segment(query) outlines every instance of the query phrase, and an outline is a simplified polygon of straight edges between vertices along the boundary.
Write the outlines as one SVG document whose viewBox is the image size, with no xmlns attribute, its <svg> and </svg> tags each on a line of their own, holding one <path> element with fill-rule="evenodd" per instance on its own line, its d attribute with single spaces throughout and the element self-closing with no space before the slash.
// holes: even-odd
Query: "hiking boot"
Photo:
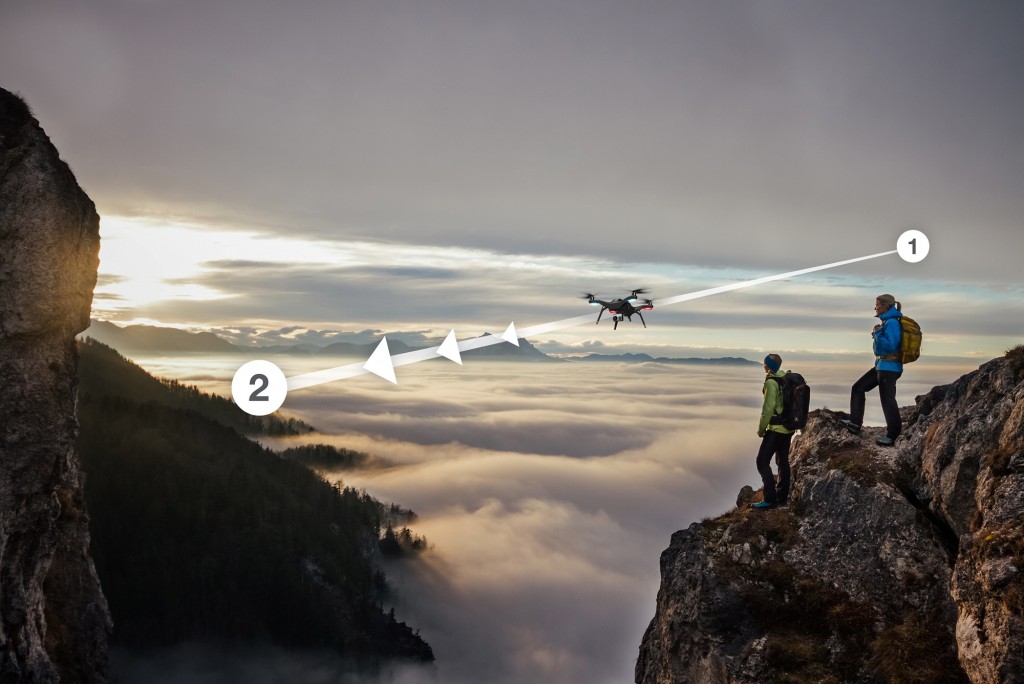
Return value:
<svg viewBox="0 0 1024 684">
<path fill-rule="evenodd" d="M 855 434 L 859 434 L 861 430 L 861 425 L 855 423 L 848 419 L 839 419 L 840 424 L 851 432 Z"/>
<path fill-rule="evenodd" d="M 876 440 L 876 444 L 880 446 L 893 446 L 895 443 L 895 439 L 885 436 Z"/>
<path fill-rule="evenodd" d="M 753 508 L 761 510 L 765 510 L 774 508 L 778 505 L 776 503 L 766 502 L 765 501 L 753 504 Z"/>
</svg>

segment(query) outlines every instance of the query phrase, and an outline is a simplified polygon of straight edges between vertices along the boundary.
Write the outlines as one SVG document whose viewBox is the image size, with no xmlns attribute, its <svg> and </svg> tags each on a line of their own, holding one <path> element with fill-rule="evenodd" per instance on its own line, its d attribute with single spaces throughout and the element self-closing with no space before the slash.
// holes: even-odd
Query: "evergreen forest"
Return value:
<svg viewBox="0 0 1024 684">
<path fill-rule="evenodd" d="M 268 643 L 287 648 L 326 648 L 360 666 L 373 666 L 392 658 L 432 661 L 430 646 L 383 606 L 388 586 L 378 563 L 383 552 L 393 551 L 391 523 L 398 506 L 387 506 L 358 490 L 327 482 L 298 459 L 284 458 L 241 434 L 295 434 L 312 429 L 299 421 L 275 418 L 252 420 L 226 399 L 214 397 L 178 383 L 158 380 L 102 344 L 89 340 L 80 344 L 79 439 L 94 559 L 114 622 L 113 642 L 137 651 L 188 642 Z"/>
</svg>

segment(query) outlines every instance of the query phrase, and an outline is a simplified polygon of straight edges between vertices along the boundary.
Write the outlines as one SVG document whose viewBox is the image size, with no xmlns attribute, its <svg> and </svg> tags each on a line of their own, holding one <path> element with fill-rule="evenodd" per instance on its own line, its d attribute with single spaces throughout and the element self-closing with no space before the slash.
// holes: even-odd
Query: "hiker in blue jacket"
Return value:
<svg viewBox="0 0 1024 684">
<path fill-rule="evenodd" d="M 902 430 L 902 423 L 896 396 L 896 383 L 903 371 L 900 354 L 902 336 L 900 303 L 890 294 L 881 294 L 875 300 L 875 315 L 881 322 L 873 327 L 872 334 L 875 365 L 854 384 L 851 391 L 850 418 L 839 421 L 853 433 L 860 433 L 865 407 L 865 393 L 878 386 L 882 409 L 885 417 L 887 430 L 886 435 L 875 442 L 882 446 L 892 446 Z"/>
<path fill-rule="evenodd" d="M 757 509 L 768 509 L 787 504 L 790 485 L 790 474 L 789 455 L 793 431 L 780 424 L 772 423 L 772 418 L 783 414 L 783 392 L 778 381 L 771 378 L 784 378 L 787 371 L 781 371 L 782 358 L 777 354 L 768 354 L 763 362 L 766 375 L 762 391 L 764 399 L 757 432 L 762 441 L 756 459 L 756 467 L 763 480 L 763 501 L 752 505 Z M 771 468 L 771 460 L 774 455 L 778 469 L 778 484 Z"/>
</svg>

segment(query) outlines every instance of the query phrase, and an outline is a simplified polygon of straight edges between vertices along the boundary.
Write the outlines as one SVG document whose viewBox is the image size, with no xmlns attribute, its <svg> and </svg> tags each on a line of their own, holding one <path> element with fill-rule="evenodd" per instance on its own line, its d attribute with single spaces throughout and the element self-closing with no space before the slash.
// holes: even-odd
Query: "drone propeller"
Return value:
<svg viewBox="0 0 1024 684">
<path fill-rule="evenodd" d="M 631 291 L 630 297 L 626 298 L 630 301 L 637 299 L 638 295 L 643 294 L 647 292 L 647 290 L 643 288 L 639 288 Z"/>
</svg>

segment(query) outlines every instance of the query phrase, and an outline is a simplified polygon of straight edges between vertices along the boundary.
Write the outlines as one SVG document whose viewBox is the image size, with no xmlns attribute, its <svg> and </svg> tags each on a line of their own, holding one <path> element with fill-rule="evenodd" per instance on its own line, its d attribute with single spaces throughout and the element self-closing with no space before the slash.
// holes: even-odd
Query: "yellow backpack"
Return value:
<svg viewBox="0 0 1024 684">
<path fill-rule="evenodd" d="M 882 360 L 898 361 L 903 364 L 910 363 L 917 360 L 920 356 L 923 335 L 919 324 L 911 318 L 904 315 L 898 319 L 901 329 L 901 337 L 900 348 L 898 352 L 877 357 Z"/>
<path fill-rule="evenodd" d="M 914 320 L 909 317 L 904 315 L 899 320 L 901 328 L 901 342 L 899 354 L 900 362 L 904 364 L 914 362 L 920 357 L 923 335 L 919 324 Z"/>
</svg>

